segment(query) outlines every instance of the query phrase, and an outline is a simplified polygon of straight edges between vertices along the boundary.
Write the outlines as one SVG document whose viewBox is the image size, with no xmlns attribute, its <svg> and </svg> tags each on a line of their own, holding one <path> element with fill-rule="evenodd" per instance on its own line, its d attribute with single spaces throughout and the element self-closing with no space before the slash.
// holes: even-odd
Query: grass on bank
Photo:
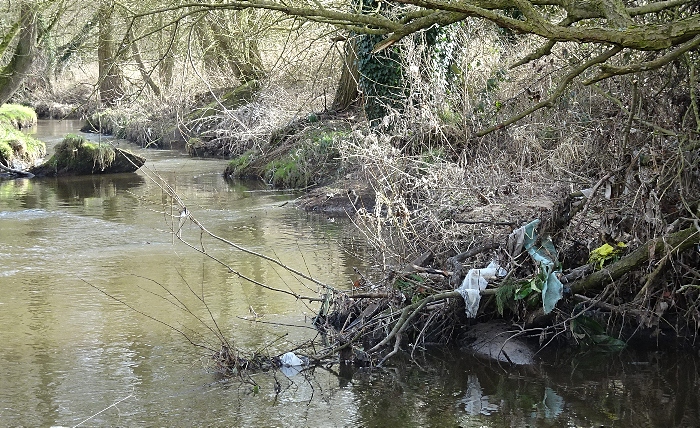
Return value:
<svg viewBox="0 0 700 428">
<path fill-rule="evenodd" d="M 35 126 L 37 122 L 37 115 L 32 108 L 16 104 L 5 104 L 0 107 L 0 124 L 8 125 L 19 130 L 26 129 Z"/>
<path fill-rule="evenodd" d="M 34 164 L 41 158 L 46 155 L 46 147 L 44 143 L 19 130 L 25 129 L 35 125 L 37 120 L 35 112 L 30 108 L 18 105 L 10 104 L 0 105 L 0 161 L 4 165 L 16 169 L 23 169 Z"/>
<path fill-rule="evenodd" d="M 314 122 L 297 133 L 282 133 L 272 137 L 265 154 L 261 150 L 251 149 L 236 157 L 229 162 L 224 173 L 228 177 L 258 177 L 274 187 L 295 188 L 303 188 L 314 185 L 326 183 L 333 179 L 338 177 L 342 169 L 339 147 L 350 134 L 348 124 L 334 123 L 320 123 Z"/>
</svg>

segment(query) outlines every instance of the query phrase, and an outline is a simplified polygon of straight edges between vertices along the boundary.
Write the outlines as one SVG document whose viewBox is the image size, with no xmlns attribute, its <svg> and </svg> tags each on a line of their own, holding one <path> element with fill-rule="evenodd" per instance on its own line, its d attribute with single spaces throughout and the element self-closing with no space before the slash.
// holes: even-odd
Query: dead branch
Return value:
<svg viewBox="0 0 700 428">
<path fill-rule="evenodd" d="M 585 196 L 586 201 L 581 212 L 581 217 L 577 223 L 573 228 L 572 231 L 576 231 L 580 226 L 582 221 L 585 216 L 585 214 L 588 209 L 595 194 L 601 185 L 610 178 L 613 174 L 607 174 L 597 182 L 590 191 L 590 193 L 587 197 Z"/>
<path fill-rule="evenodd" d="M 582 302 L 589 303 L 593 306 L 595 306 L 608 311 L 613 312 L 620 314 L 632 314 L 640 317 L 649 316 L 649 311 L 632 309 L 629 309 L 614 305 L 598 300 L 591 298 L 578 294 L 573 296 L 574 299 Z"/>
<path fill-rule="evenodd" d="M 584 85 L 589 85 L 616 75 L 622 75 L 658 69 L 663 66 L 678 58 L 685 53 L 700 46 L 700 35 L 696 37 L 678 47 L 670 52 L 651 61 L 644 62 L 620 67 L 604 64 L 600 66 L 601 71 L 598 75 L 583 82 Z"/>
<path fill-rule="evenodd" d="M 272 287 L 250 278 L 235 270 L 230 266 L 207 251 L 202 245 L 198 246 L 190 243 L 182 238 L 181 229 L 188 220 L 200 229 L 201 233 L 213 239 L 217 240 L 245 253 L 261 258 L 282 268 L 296 276 L 307 280 L 321 287 L 330 293 L 338 292 L 335 288 L 328 285 L 283 263 L 279 260 L 246 248 L 215 234 L 211 232 L 198 221 L 187 208 L 185 204 L 173 188 L 161 177 L 155 172 L 147 168 L 142 168 L 148 178 L 161 188 L 161 190 L 171 198 L 173 204 L 176 204 L 180 212 L 178 225 L 173 224 L 173 236 L 189 247 L 197 251 L 223 266 L 231 273 L 235 274 L 242 279 L 258 286 L 274 291 L 290 295 L 298 299 L 310 301 L 324 301 L 324 298 L 316 297 L 304 296 L 289 290 L 284 290 Z"/>
</svg>

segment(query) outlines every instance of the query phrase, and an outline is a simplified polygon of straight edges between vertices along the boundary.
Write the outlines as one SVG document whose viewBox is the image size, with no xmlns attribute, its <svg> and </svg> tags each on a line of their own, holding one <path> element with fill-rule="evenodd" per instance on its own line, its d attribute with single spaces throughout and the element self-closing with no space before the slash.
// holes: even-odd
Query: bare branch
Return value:
<svg viewBox="0 0 700 428">
<path fill-rule="evenodd" d="M 661 67 L 680 57 L 684 53 L 696 48 L 700 45 L 700 34 L 691 40 L 679 46 L 666 54 L 659 57 L 651 61 L 644 62 L 621 67 L 606 64 L 600 65 L 601 72 L 596 76 L 583 82 L 584 85 L 588 85 L 616 75 L 622 75 L 653 70 Z"/>
<path fill-rule="evenodd" d="M 602 63 L 606 61 L 621 51 L 622 47 L 616 46 L 609 49 L 601 54 L 574 68 L 561 79 L 557 87 L 550 97 L 538 103 L 516 115 L 498 124 L 476 133 L 476 136 L 480 137 L 499 129 L 503 128 L 512 124 L 542 108 L 552 106 L 557 99 L 563 94 L 567 86 L 577 77 L 592 66 Z"/>
</svg>

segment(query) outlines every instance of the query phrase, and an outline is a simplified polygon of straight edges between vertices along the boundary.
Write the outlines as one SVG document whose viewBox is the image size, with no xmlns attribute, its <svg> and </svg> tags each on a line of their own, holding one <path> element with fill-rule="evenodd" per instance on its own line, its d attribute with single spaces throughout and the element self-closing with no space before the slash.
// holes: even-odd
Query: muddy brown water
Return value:
<svg viewBox="0 0 700 428">
<path fill-rule="evenodd" d="M 287 378 L 283 373 L 259 373 L 244 382 L 222 379 L 210 370 L 208 350 L 191 345 L 176 328 L 198 343 L 214 347 L 219 344 L 208 329 L 217 327 L 241 349 L 278 354 L 316 335 L 309 322 L 315 307 L 244 282 L 209 259 L 172 239 L 169 206 L 159 187 L 141 173 L 115 176 L 0 181 L 0 426 L 257 426 L 262 427 L 403 426 L 477 427 L 554 426 L 698 426 L 700 411 L 699 359 L 689 354 L 627 351 L 616 355 L 549 356 L 531 367 L 511 368 L 475 359 L 456 350 L 414 354 L 419 364 L 407 365 L 398 357 L 391 368 L 370 371 L 334 366 L 316 368 Z M 348 224 L 306 214 L 293 208 L 294 193 L 272 191 L 259 183 L 227 182 L 221 176 L 225 160 L 192 159 L 176 151 L 140 149 L 120 142 L 149 158 L 147 165 L 173 185 L 197 218 L 211 231 L 246 247 L 274 256 L 326 282 L 344 287 L 354 279 L 353 266 L 361 266 L 362 245 Z M 209 241 L 205 249 L 240 272 L 275 287 L 312 295 L 317 287 L 298 282 L 273 265 Z M 51 147 L 65 134 L 79 128 L 76 122 L 41 121 L 36 134 Z M 196 242 L 199 234 L 192 225 L 184 225 L 183 236 Z M 184 304 L 195 316 L 177 308 Z M 274 393 L 278 381 L 283 391 Z M 253 323 L 253 311 L 261 317 Z"/>
</svg>

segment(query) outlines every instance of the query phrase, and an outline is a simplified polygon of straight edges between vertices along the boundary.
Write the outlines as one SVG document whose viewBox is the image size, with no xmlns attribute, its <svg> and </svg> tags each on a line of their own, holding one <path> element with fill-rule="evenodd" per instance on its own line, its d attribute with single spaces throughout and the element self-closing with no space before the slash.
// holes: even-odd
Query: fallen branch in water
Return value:
<svg viewBox="0 0 700 428">
<path fill-rule="evenodd" d="M 0 170 L 22 177 L 29 178 L 33 178 L 34 174 L 30 173 L 30 172 L 14 169 L 4 165 L 1 161 L 0 164 Z"/>
<path fill-rule="evenodd" d="M 234 269 L 229 265 L 212 254 L 205 249 L 200 235 L 199 245 L 193 244 L 182 238 L 182 227 L 189 221 L 199 229 L 200 233 L 240 251 L 262 259 L 274 264 L 284 269 L 299 278 L 307 280 L 321 287 L 328 293 L 339 292 L 335 288 L 283 263 L 279 260 L 266 255 L 246 248 L 211 232 L 201 223 L 197 220 L 176 192 L 160 175 L 146 167 L 141 169 L 150 180 L 171 198 L 171 202 L 178 207 L 171 207 L 173 223 L 171 225 L 171 231 L 176 239 L 189 247 L 202 254 L 224 267 L 231 273 L 248 282 L 266 289 L 292 296 L 296 299 L 312 302 L 324 302 L 324 297 L 305 296 L 290 290 L 285 290 L 273 287 L 249 277 Z M 178 223 L 174 224 L 176 218 Z"/>
</svg>

